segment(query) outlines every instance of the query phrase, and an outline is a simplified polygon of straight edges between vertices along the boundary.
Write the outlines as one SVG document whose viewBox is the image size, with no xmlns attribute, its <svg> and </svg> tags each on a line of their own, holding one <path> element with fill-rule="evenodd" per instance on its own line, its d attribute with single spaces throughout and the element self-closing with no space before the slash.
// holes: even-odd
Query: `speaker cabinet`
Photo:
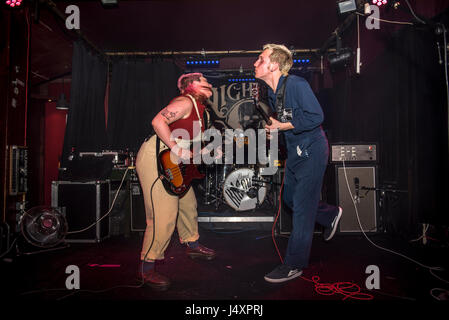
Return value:
<svg viewBox="0 0 449 320">
<path fill-rule="evenodd" d="M 146 217 L 144 200 L 142 190 L 139 182 L 131 182 L 129 189 L 130 208 L 131 212 L 130 216 L 131 218 L 131 231 L 145 231 L 146 227 Z"/>
<path fill-rule="evenodd" d="M 282 235 L 290 235 L 292 230 L 292 210 L 283 203 L 280 211 L 277 224 L 277 232 Z M 279 192 L 281 183 L 284 176 L 284 168 L 280 168 L 274 177 L 274 181 L 277 185 L 275 193 L 276 197 L 276 201 L 277 205 L 275 214 L 277 214 L 279 209 Z M 317 234 L 321 233 L 320 227 L 315 226 L 314 233 Z M 319 199 L 322 200 L 321 194 Z"/>
<path fill-rule="evenodd" d="M 378 217 L 377 198 L 375 189 L 377 184 L 377 171 L 376 166 L 341 166 L 339 165 L 335 167 L 336 173 L 337 203 L 343 210 L 343 214 L 340 221 L 339 230 L 342 233 L 358 233 L 362 230 L 366 233 L 379 231 L 377 226 Z M 360 222 L 360 226 L 357 216 L 355 207 L 356 206 L 358 215 Z M 353 199 L 355 199 L 355 206 L 354 205 Z M 358 193 L 357 191 L 358 184 Z"/>
<path fill-rule="evenodd" d="M 110 203 L 110 180 L 105 181 L 90 181 L 86 182 L 56 181 L 52 181 L 52 207 L 61 208 L 62 212 L 66 217 L 69 232 L 78 231 L 86 228 L 97 221 L 108 212 Z M 99 242 L 109 236 L 109 217 L 106 217 L 87 230 L 80 232 L 69 234 L 65 237 L 66 242 L 81 243 L 92 243 Z"/>
</svg>

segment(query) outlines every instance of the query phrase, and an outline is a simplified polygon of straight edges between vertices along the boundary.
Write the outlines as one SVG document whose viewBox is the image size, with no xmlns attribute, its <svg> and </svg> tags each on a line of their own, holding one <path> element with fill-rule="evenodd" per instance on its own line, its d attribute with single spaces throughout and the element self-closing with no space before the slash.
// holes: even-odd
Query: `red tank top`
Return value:
<svg viewBox="0 0 449 320">
<path fill-rule="evenodd" d="M 190 114 L 188 118 L 178 120 L 174 122 L 169 125 L 170 130 L 172 131 L 176 129 L 186 129 L 189 134 L 189 140 L 191 140 L 199 134 L 199 125 L 198 121 L 199 121 L 197 113 L 194 106 L 193 106 Z M 196 100 L 197 105 L 202 124 L 202 130 L 204 133 L 204 114 L 205 106 Z M 193 124 L 195 120 L 196 122 L 195 133 Z M 188 97 L 185 97 L 190 100 L 192 100 Z M 178 138 L 177 136 L 174 138 Z"/>
</svg>

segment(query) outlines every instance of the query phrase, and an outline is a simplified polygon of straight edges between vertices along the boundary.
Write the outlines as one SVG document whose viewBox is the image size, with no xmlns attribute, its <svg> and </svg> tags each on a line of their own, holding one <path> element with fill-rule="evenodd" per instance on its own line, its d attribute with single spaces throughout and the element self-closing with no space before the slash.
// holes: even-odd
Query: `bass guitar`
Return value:
<svg viewBox="0 0 449 320">
<path fill-rule="evenodd" d="M 190 163 L 186 164 L 181 162 L 179 164 L 172 161 L 171 156 L 171 152 L 169 148 L 160 152 L 158 156 L 158 160 L 159 172 L 163 177 L 162 181 L 165 188 L 168 193 L 175 195 L 181 198 L 189 191 L 191 184 L 194 179 L 202 179 L 205 175 L 199 171 L 197 165 Z"/>
</svg>

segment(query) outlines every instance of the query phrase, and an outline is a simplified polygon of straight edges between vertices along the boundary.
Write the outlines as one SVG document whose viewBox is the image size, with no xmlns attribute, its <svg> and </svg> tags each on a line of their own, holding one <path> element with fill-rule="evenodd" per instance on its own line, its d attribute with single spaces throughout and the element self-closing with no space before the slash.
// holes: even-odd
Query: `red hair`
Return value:
<svg viewBox="0 0 449 320">
<path fill-rule="evenodd" d="M 204 75 L 201 73 L 189 73 L 181 76 L 178 80 L 178 88 L 181 92 L 182 95 L 188 95 L 188 94 L 192 96 L 201 103 L 204 104 L 208 98 L 203 95 L 199 93 L 195 90 L 193 88 L 193 82 L 196 81 L 200 81 L 200 78 Z"/>
<path fill-rule="evenodd" d="M 191 84 L 194 82 L 192 81 L 200 81 L 200 77 L 204 76 L 203 75 L 202 73 L 187 73 L 189 74 L 184 74 L 179 77 L 177 84 L 178 89 L 182 92 Z"/>
</svg>

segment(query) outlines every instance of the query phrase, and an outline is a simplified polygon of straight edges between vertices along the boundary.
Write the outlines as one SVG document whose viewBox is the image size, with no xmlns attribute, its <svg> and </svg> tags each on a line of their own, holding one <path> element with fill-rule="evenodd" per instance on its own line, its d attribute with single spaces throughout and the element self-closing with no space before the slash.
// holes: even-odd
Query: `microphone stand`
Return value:
<svg viewBox="0 0 449 320">
<path fill-rule="evenodd" d="M 274 182 L 269 180 L 257 179 L 253 178 L 252 180 L 253 182 L 264 183 L 274 185 L 279 185 L 280 187 L 281 183 Z"/>
<path fill-rule="evenodd" d="M 362 186 L 361 185 L 360 190 L 366 190 L 365 196 L 367 195 L 369 191 L 379 191 L 380 193 L 379 206 L 382 207 L 386 193 L 408 193 L 408 191 L 395 188 L 393 188 L 390 186 L 377 188 Z"/>
<path fill-rule="evenodd" d="M 387 193 L 398 194 L 408 193 L 408 191 L 395 188 L 394 188 L 390 186 L 376 188 L 372 187 L 361 186 L 359 190 L 366 190 L 365 196 L 371 191 L 380 192 L 380 194 L 378 202 L 380 208 L 384 208 L 385 199 L 387 195 Z M 386 222 L 382 222 L 382 223 L 384 230 L 386 226 L 383 224 Z M 381 220 L 383 220 L 382 218 L 381 216 Z"/>
<path fill-rule="evenodd" d="M 360 190 L 375 191 L 380 191 L 386 193 L 384 192 L 401 193 L 408 193 L 408 191 L 406 190 L 402 190 L 394 188 L 389 187 L 379 188 L 375 188 L 362 186 L 361 188 L 360 186 Z"/>
</svg>

